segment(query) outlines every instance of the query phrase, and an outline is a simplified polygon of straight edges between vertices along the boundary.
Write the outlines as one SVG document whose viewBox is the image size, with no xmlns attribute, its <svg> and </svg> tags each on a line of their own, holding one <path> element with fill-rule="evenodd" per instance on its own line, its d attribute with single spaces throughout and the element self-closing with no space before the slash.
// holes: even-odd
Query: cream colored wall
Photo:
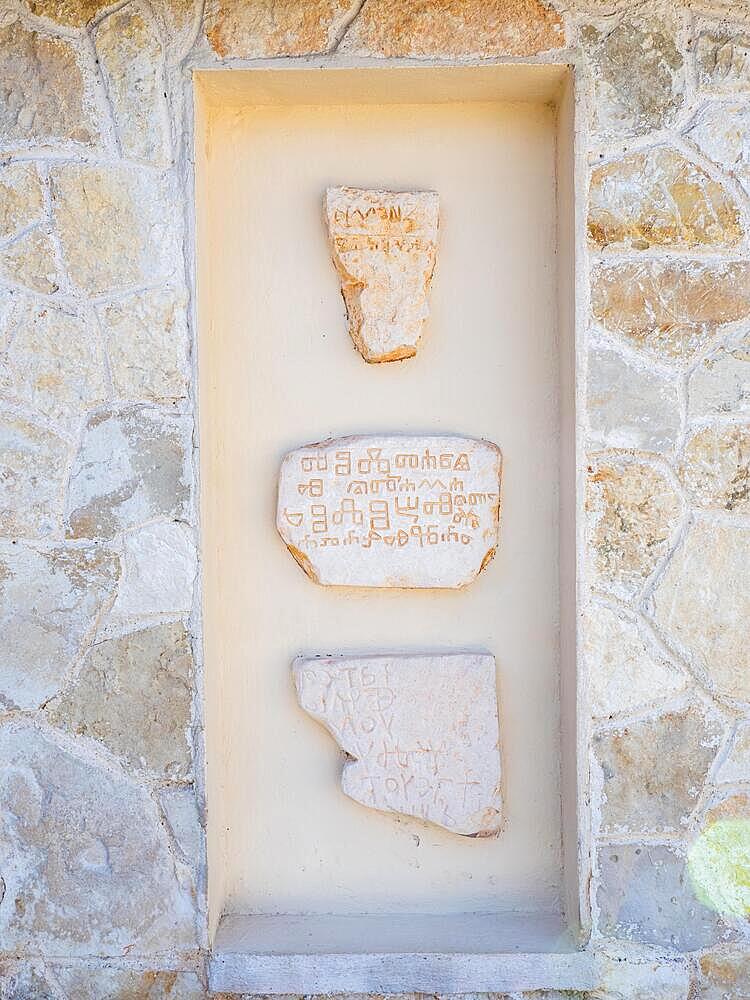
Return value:
<svg viewBox="0 0 750 1000">
<path fill-rule="evenodd" d="M 212 109 L 198 176 L 201 339 L 200 345 L 203 542 L 206 629 L 207 739 L 211 907 L 214 921 L 220 912 L 434 912 L 557 909 L 560 889 L 558 654 L 558 358 L 555 329 L 555 119 L 549 106 L 526 104 L 437 104 Z M 314 586 L 299 570 L 273 529 L 277 467 L 286 449 L 330 435 L 374 431 L 458 431 L 496 440 L 505 456 L 504 502 L 499 555 L 478 581 L 464 592 L 347 591 Z M 296 706 L 288 665 L 299 651 L 447 648 L 486 648 L 497 655 L 506 782 L 507 829 L 498 840 L 468 841 L 414 821 L 378 814 L 349 801 L 339 790 L 340 755 L 331 738 Z M 441 197 L 441 243 L 432 294 L 432 319 L 418 358 L 401 364 L 367 367 L 352 348 L 323 226 L 321 204 L 325 186 L 335 184 L 436 189 Z"/>
</svg>

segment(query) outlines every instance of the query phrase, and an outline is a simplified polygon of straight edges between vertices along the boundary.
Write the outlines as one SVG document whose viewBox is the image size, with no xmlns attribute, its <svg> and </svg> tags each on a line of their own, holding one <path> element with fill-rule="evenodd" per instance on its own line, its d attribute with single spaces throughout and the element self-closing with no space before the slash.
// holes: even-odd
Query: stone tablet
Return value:
<svg viewBox="0 0 750 1000">
<path fill-rule="evenodd" d="M 370 808 L 418 817 L 465 836 L 491 836 L 500 831 L 502 816 L 501 767 L 494 656 L 486 654 L 453 653 L 442 655 L 376 655 L 356 657 L 297 657 L 292 667 L 300 705 L 328 729 L 344 752 L 355 759 L 345 764 L 342 776 L 343 792 Z"/>
<path fill-rule="evenodd" d="M 457 588 L 470 584 L 492 558 L 497 548 L 500 506 L 501 453 L 495 444 L 458 436 L 374 435 L 333 439 L 303 447 L 286 455 L 281 466 L 278 493 L 277 528 L 292 554 L 311 579 L 323 585 L 392 588 Z"/>
<path fill-rule="evenodd" d="M 352 338 L 363 359 L 374 363 L 398 360 L 415 355 L 424 323 L 428 315 L 428 294 L 436 259 L 438 224 L 438 195 L 434 192 L 394 192 L 337 187 L 327 189 L 325 207 L 334 263 L 339 274 Z"/>
</svg>

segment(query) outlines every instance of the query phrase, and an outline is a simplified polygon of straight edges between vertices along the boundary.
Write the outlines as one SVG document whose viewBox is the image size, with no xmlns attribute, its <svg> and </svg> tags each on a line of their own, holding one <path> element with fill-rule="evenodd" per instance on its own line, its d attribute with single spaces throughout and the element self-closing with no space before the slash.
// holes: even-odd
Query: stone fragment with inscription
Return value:
<svg viewBox="0 0 750 1000">
<path fill-rule="evenodd" d="M 356 801 L 375 809 L 417 817 L 464 836 L 492 836 L 499 832 L 502 822 L 501 768 L 495 662 L 490 654 L 455 653 L 447 654 L 388 654 L 356 656 L 297 657 L 292 668 L 301 706 L 328 729 L 351 760 L 344 764 L 342 790 Z"/>
<path fill-rule="evenodd" d="M 501 452 L 492 442 L 456 436 L 375 435 L 330 439 L 288 452 L 282 463 L 278 489 L 277 528 L 291 553 L 310 578 L 323 585 L 392 588 L 457 588 L 470 584 L 494 556 L 498 542 L 500 508 Z"/>
<path fill-rule="evenodd" d="M 434 192 L 395 192 L 338 187 L 327 189 L 325 207 L 334 262 L 340 278 L 352 339 L 364 359 L 374 363 L 398 360 L 415 355 L 429 309 L 428 294 L 436 259 L 438 224 L 438 195 Z"/>
</svg>

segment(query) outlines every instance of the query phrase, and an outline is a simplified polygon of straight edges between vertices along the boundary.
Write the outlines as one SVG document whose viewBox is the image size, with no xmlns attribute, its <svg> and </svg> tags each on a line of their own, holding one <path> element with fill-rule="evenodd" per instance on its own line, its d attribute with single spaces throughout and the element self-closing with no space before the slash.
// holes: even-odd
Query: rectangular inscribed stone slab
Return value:
<svg viewBox="0 0 750 1000">
<path fill-rule="evenodd" d="M 438 224 L 438 195 L 434 192 L 396 192 L 338 187 L 326 190 L 325 208 L 334 263 L 339 274 L 352 338 L 363 358 L 369 362 L 387 362 L 415 356 L 425 320 L 429 313 L 428 294 L 436 259 Z"/>
<path fill-rule="evenodd" d="M 342 790 L 353 799 L 375 809 L 415 816 L 465 836 L 490 836 L 499 832 L 502 822 L 501 764 L 495 661 L 490 654 L 454 653 L 446 654 L 385 654 L 358 656 L 297 657 L 292 668 L 300 705 L 327 728 L 344 752 L 354 759 L 344 764 Z"/>
<path fill-rule="evenodd" d="M 470 584 L 493 557 L 497 548 L 500 507 L 501 451 L 491 442 L 456 436 L 371 435 L 333 439 L 303 447 L 287 454 L 282 462 L 278 489 L 277 528 L 293 556 L 313 581 L 326 585 L 392 588 L 457 588 Z"/>
</svg>

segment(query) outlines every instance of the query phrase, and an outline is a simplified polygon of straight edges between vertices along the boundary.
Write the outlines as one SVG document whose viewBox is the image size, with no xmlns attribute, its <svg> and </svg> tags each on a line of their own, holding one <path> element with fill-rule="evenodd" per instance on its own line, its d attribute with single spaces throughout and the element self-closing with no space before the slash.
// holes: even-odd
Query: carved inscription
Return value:
<svg viewBox="0 0 750 1000">
<path fill-rule="evenodd" d="M 388 362 L 415 355 L 428 311 L 428 293 L 436 258 L 438 222 L 438 195 L 433 192 L 394 192 L 337 187 L 327 189 L 325 206 L 334 263 L 339 273 L 352 340 L 367 362 Z"/>
<path fill-rule="evenodd" d="M 493 557 L 498 543 L 501 478 L 501 453 L 493 443 L 463 437 L 390 435 L 333 439 L 294 450 L 283 459 L 279 480 L 277 526 L 283 540 L 308 575 L 319 584 L 370 587 L 423 588 L 457 588 L 470 583 Z"/>
<path fill-rule="evenodd" d="M 369 807 L 425 819 L 460 835 L 487 836 L 499 832 L 502 817 L 501 768 L 494 656 L 483 654 L 456 653 L 443 655 L 382 655 L 355 657 L 298 657 L 292 667 L 300 705 L 328 729 L 342 749 L 355 760 L 344 764 L 341 787 L 348 796 Z"/>
</svg>

